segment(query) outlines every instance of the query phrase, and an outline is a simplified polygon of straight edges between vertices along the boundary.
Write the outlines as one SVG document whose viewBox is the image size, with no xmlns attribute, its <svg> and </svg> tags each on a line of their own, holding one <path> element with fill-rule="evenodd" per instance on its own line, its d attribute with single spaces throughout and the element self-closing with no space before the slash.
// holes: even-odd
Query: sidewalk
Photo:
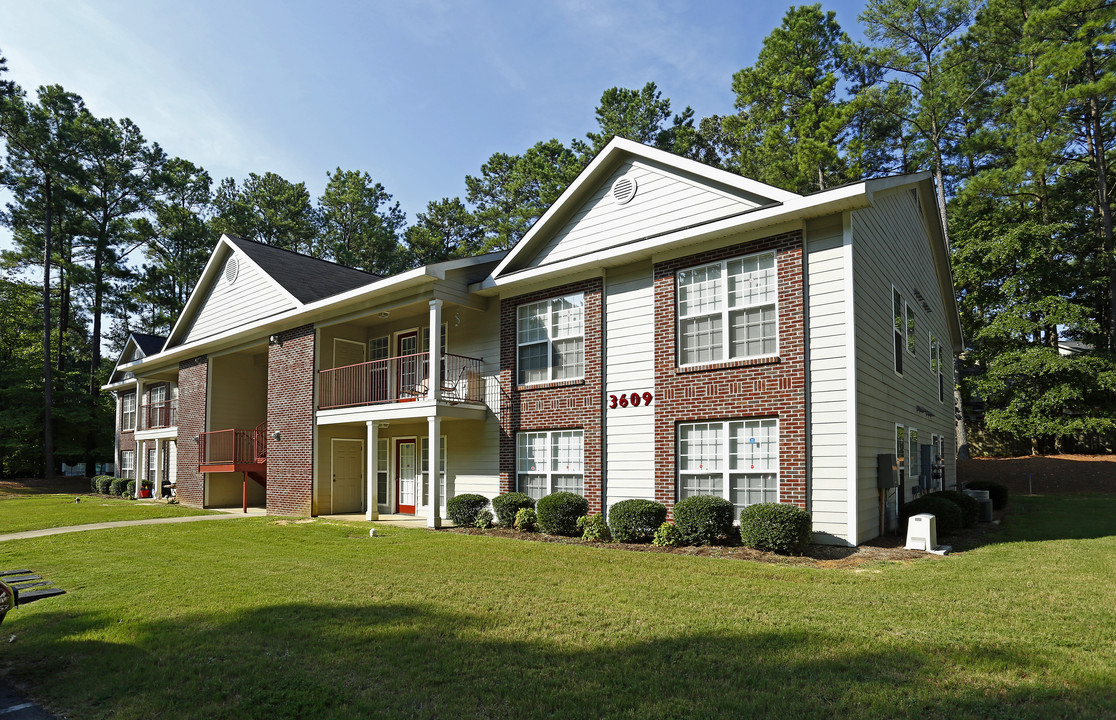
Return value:
<svg viewBox="0 0 1116 720">
<path fill-rule="evenodd" d="M 218 510 L 219 514 L 136 520 L 117 521 L 48 528 L 5 534 L 0 534 L 0 542 L 41 537 L 53 535 L 118 527 L 182 523 L 200 521 L 225 520 L 248 517 L 259 517 L 265 514 L 264 509 L 250 508 L 246 515 L 241 509 Z"/>
</svg>

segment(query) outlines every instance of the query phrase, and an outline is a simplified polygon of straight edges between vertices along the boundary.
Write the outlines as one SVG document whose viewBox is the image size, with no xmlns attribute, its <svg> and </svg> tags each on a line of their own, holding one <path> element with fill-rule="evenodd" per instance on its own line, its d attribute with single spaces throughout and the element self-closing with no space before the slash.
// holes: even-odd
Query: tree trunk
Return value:
<svg viewBox="0 0 1116 720">
<path fill-rule="evenodd" d="M 49 480 L 55 478 L 54 455 L 54 441 L 52 423 L 52 406 L 53 402 L 52 383 L 51 338 L 51 306 L 50 287 L 52 240 L 52 187 L 50 174 L 45 174 L 45 218 L 43 280 L 43 343 L 44 361 L 43 365 L 44 381 L 44 477 Z"/>
<path fill-rule="evenodd" d="M 88 400 L 90 418 L 96 418 L 96 407 L 100 391 L 97 380 L 101 359 L 101 337 L 103 305 L 103 253 L 102 242 L 98 238 L 94 256 L 93 278 L 94 286 L 94 299 L 92 311 L 92 335 L 90 353 L 89 389 Z M 87 475 L 93 474 L 90 470 L 94 467 L 95 459 L 94 455 L 97 433 L 93 426 L 87 429 L 85 458 Z M 100 237 L 105 237 L 105 229 L 103 225 Z"/>
<path fill-rule="evenodd" d="M 1108 280 L 1107 286 L 1108 302 L 1108 325 L 1106 329 L 1108 337 L 1108 348 L 1110 352 L 1116 352 L 1116 259 L 1114 253 L 1113 224 L 1111 206 L 1108 196 L 1107 183 L 1107 166 L 1101 112 L 1097 97 L 1091 94 L 1086 100 L 1086 111 L 1093 140 L 1091 148 L 1096 175 L 1096 189 L 1101 219 L 1102 245 L 1104 249 Z M 1092 51 L 1088 51 L 1085 57 L 1087 79 L 1095 82 L 1095 70 Z"/>
</svg>

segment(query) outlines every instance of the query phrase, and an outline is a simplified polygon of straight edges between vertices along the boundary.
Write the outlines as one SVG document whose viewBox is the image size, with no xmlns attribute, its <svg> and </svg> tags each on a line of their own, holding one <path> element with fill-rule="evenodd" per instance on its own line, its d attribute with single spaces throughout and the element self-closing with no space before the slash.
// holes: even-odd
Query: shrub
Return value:
<svg viewBox="0 0 1116 720">
<path fill-rule="evenodd" d="M 612 536 L 617 542 L 632 543 L 651 541 L 657 528 L 666 520 L 667 510 L 664 504 L 644 499 L 628 499 L 617 503 L 609 510 L 608 521 Z"/>
<path fill-rule="evenodd" d="M 91 477 L 91 493 L 107 494 L 111 483 L 114 478 L 112 476 L 102 475 Z"/>
<path fill-rule="evenodd" d="M 980 513 L 980 503 L 976 499 L 958 491 L 938 491 L 927 495 L 927 497 L 941 497 L 952 502 L 958 506 L 962 513 L 962 521 L 963 527 L 972 527 L 977 523 Z"/>
<path fill-rule="evenodd" d="M 984 490 L 988 491 L 994 509 L 999 510 L 1005 508 L 1008 502 L 1009 492 L 1007 487 L 999 483 L 991 481 L 978 481 L 965 482 L 965 488 L 971 490 Z"/>
<path fill-rule="evenodd" d="M 761 503 L 745 507 L 740 513 L 740 531 L 743 544 L 754 549 L 773 552 L 784 555 L 801 555 L 810 542 L 812 525 L 810 513 L 803 509 L 787 503 Z"/>
<path fill-rule="evenodd" d="M 538 527 L 542 532 L 553 535 L 573 536 L 580 535 L 577 522 L 580 517 L 586 515 L 588 510 L 588 500 L 580 495 L 568 492 L 556 492 L 541 498 L 538 502 L 536 507 Z"/>
<path fill-rule="evenodd" d="M 474 526 L 480 529 L 487 529 L 493 526 L 493 516 L 490 510 L 484 509 L 479 512 L 474 523 Z"/>
<path fill-rule="evenodd" d="M 524 493 L 512 492 L 497 496 L 492 501 L 492 505 L 500 526 L 507 528 L 513 527 L 517 513 L 520 509 L 527 508 L 533 509 L 536 502 Z"/>
<path fill-rule="evenodd" d="M 126 478 L 113 478 L 109 487 L 109 494 L 118 496 L 123 495 L 127 492 L 128 484 L 133 481 Z"/>
<path fill-rule="evenodd" d="M 609 527 L 600 513 L 589 516 L 583 516 L 578 519 L 577 524 L 579 528 L 583 530 L 582 538 L 588 541 L 595 542 L 608 542 L 612 539 Z"/>
<path fill-rule="evenodd" d="M 962 515 L 959 506 L 945 498 L 926 496 L 904 504 L 901 510 L 901 516 L 905 522 L 913 515 L 924 513 L 933 514 L 936 518 L 936 528 L 938 536 L 945 536 L 954 534 L 962 528 Z"/>
<path fill-rule="evenodd" d="M 130 498 L 135 498 L 136 484 L 136 480 L 129 480 L 127 483 L 125 492 L 123 495 Z M 149 491 L 153 489 L 153 482 L 144 479 L 142 482 L 141 488 L 149 490 Z"/>
<path fill-rule="evenodd" d="M 478 514 L 487 507 L 489 501 L 487 497 L 477 494 L 463 494 L 455 496 L 447 501 L 446 510 L 447 516 L 455 525 L 463 527 L 474 526 L 477 520 Z"/>
<path fill-rule="evenodd" d="M 674 524 L 667 522 L 663 522 L 655 532 L 651 545 L 663 547 L 676 547 L 682 544 L 680 533 Z"/>
<path fill-rule="evenodd" d="M 537 520 L 537 516 L 535 510 L 529 507 L 525 507 L 519 509 L 515 516 L 514 523 L 515 529 L 524 532 L 534 532 Z"/>
<path fill-rule="evenodd" d="M 732 533 L 734 505 L 720 496 L 699 495 L 686 498 L 678 502 L 674 508 L 674 522 L 683 543 L 690 545 L 710 545 L 716 543 L 720 536 Z"/>
</svg>

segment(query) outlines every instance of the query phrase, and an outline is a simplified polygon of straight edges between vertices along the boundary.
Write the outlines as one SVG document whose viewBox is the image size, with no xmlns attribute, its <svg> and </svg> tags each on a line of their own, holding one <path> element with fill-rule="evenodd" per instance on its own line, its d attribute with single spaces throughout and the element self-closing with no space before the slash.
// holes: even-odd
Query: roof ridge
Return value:
<svg viewBox="0 0 1116 720">
<path fill-rule="evenodd" d="M 300 258 L 306 259 L 328 264 L 334 267 L 361 273 L 379 279 L 383 279 L 382 275 L 346 265 L 322 258 L 302 253 L 286 248 L 246 238 L 228 233 L 223 234 L 235 243 L 240 242 L 287 253 Z"/>
</svg>

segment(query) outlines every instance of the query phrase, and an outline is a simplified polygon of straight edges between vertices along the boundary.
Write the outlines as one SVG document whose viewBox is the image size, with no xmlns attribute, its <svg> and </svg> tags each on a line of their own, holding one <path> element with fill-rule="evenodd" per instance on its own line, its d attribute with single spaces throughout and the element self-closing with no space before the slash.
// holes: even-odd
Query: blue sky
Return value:
<svg viewBox="0 0 1116 720">
<path fill-rule="evenodd" d="M 464 175 L 475 174 L 493 152 L 519 153 L 537 141 L 554 137 L 566 142 L 595 128 L 593 113 L 603 90 L 613 86 L 636 88 L 654 80 L 677 111 L 690 104 L 698 117 L 732 111 L 731 76 L 736 70 L 754 63 L 764 37 L 779 24 L 788 6 L 773 3 L 574 0 L 455 2 L 432 0 L 388 2 L 208 2 L 0 0 L 0 50 L 8 59 L 11 78 L 29 91 L 43 83 L 57 83 L 82 96 L 94 114 L 135 120 L 147 138 L 207 169 L 216 180 L 272 170 L 292 181 L 305 181 L 315 198 L 323 189 L 327 171 L 339 167 L 367 171 L 400 201 L 411 222 L 431 199 L 465 195 Z M 856 19 L 863 1 L 825 3 L 852 37 L 861 37 Z"/>
</svg>

